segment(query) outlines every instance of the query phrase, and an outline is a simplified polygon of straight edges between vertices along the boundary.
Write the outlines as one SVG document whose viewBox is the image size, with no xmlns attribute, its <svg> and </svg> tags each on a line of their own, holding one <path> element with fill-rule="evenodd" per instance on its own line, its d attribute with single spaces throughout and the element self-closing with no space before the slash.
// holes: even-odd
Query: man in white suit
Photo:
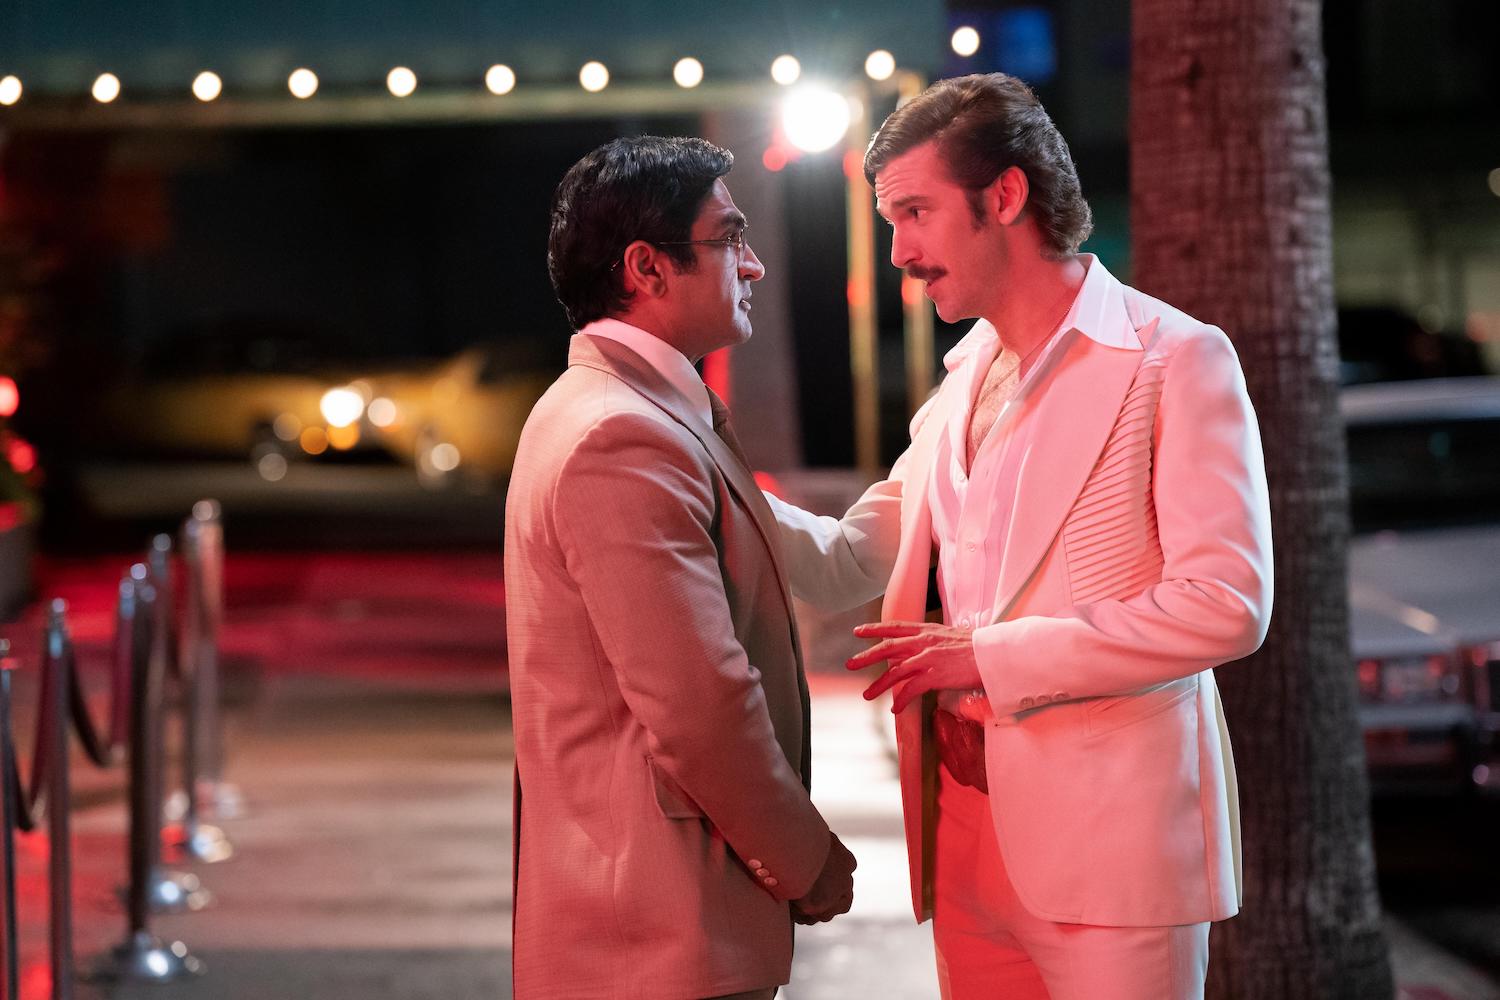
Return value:
<svg viewBox="0 0 1500 1000">
<path fill-rule="evenodd" d="M 1269 514 L 1259 433 L 1236 356 L 1223 332 L 1117 282 L 1096 258 L 1076 252 L 1092 226 L 1067 146 L 1029 88 L 1011 76 L 987 74 L 942 81 L 889 116 L 864 158 L 881 213 L 893 227 L 892 262 L 922 282 L 943 319 L 980 318 L 945 360 L 948 375 L 912 423 L 912 442 L 891 473 L 838 522 L 775 503 L 796 593 L 817 604 L 850 606 L 884 591 L 882 621 L 855 630 L 875 644 L 849 661 L 850 668 L 889 664 L 866 697 L 893 692 L 914 905 L 919 921 L 932 915 L 942 996 L 959 1000 L 996 997 L 1062 1000 L 1175 1000 L 1202 996 L 1210 922 L 1233 916 L 1240 905 L 1237 795 L 1231 753 L 1212 668 L 1253 652 L 1266 635 L 1271 597 Z M 943 622 L 925 622 L 929 567 L 935 559 Z"/>
<path fill-rule="evenodd" d="M 522 433 L 507 500 L 505 554 L 508 638 L 517 772 L 513 976 L 516 999 L 768 1000 L 790 976 L 793 922 L 823 921 L 850 908 L 854 862 L 809 800 L 808 694 L 774 520 L 746 466 L 722 405 L 693 369 L 702 355 L 749 339 L 751 284 L 764 275 L 724 181 L 734 158 L 701 139 L 642 137 L 612 141 L 580 160 L 561 181 L 552 208 L 548 271 L 574 328 L 568 368 L 535 406 Z"/>
</svg>

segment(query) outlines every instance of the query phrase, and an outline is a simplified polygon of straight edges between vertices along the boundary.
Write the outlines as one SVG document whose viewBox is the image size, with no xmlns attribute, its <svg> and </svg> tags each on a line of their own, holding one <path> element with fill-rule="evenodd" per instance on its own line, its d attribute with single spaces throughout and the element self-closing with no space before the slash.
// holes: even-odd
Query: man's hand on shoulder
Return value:
<svg viewBox="0 0 1500 1000">
<path fill-rule="evenodd" d="M 822 870 L 806 895 L 791 902 L 795 923 L 807 925 L 824 922 L 848 911 L 852 905 L 853 893 L 853 873 L 857 866 L 856 859 L 830 830 L 830 848 Z"/>
</svg>

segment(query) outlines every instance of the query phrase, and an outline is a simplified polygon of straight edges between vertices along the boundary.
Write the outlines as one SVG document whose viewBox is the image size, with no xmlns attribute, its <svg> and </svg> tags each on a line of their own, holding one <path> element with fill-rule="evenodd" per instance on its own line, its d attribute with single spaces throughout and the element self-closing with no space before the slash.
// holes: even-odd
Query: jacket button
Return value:
<svg viewBox="0 0 1500 1000">
<path fill-rule="evenodd" d="M 1034 699 L 1028 696 L 1021 699 L 1019 704 L 1022 709 L 1031 708 L 1034 704 Z"/>
<path fill-rule="evenodd" d="M 1052 700 L 1055 702 L 1068 700 L 1069 696 L 1066 692 L 1057 692 L 1052 695 Z"/>
<path fill-rule="evenodd" d="M 763 879 L 765 886 L 772 887 L 777 886 L 780 882 L 774 877 L 767 877 Z"/>
<path fill-rule="evenodd" d="M 1051 698 L 1045 694 L 1041 694 L 1036 697 L 1036 703 L 1039 705 L 1044 705 L 1050 702 Z"/>
<path fill-rule="evenodd" d="M 747 861 L 747 866 L 754 870 L 763 867 L 762 862 L 757 859 L 751 859 Z"/>
<path fill-rule="evenodd" d="M 763 867 L 756 869 L 755 873 L 759 877 L 764 878 L 769 876 L 770 874 L 769 870 Z"/>
</svg>

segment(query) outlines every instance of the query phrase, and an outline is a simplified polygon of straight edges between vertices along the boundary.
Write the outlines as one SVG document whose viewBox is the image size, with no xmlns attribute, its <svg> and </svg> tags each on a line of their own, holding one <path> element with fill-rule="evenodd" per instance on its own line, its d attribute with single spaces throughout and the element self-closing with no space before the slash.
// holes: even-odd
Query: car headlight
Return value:
<svg viewBox="0 0 1500 1000">
<path fill-rule="evenodd" d="M 328 390 L 322 396 L 320 402 L 320 411 L 330 427 L 345 427 L 355 423 L 363 413 L 365 405 L 363 396 L 352 387 L 341 387 Z"/>
</svg>

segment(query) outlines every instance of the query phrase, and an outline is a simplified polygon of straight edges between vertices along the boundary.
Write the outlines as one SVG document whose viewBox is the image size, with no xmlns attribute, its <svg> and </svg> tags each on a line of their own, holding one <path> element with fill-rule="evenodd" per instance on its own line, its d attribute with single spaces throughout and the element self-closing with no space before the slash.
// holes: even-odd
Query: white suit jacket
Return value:
<svg viewBox="0 0 1500 1000">
<path fill-rule="evenodd" d="M 787 983 L 793 950 L 789 900 L 807 893 L 828 854 L 830 833 L 808 796 L 808 697 L 774 521 L 749 471 L 676 389 L 633 352 L 612 340 L 574 336 L 568 369 L 540 400 L 525 425 L 507 498 L 505 553 L 506 604 L 518 791 L 513 965 L 516 1000 L 611 998 L 685 1000 Z"/>
<path fill-rule="evenodd" d="M 1018 418 L 1038 422 L 1019 470 L 1013 518 L 989 625 L 974 631 L 975 652 L 990 709 L 984 740 L 992 816 L 1006 868 L 1029 911 L 1055 921 L 1120 926 L 1172 925 L 1228 918 L 1241 906 L 1237 793 L 1229 741 L 1212 668 L 1253 652 L 1265 638 L 1271 603 L 1271 547 L 1267 493 L 1257 424 L 1234 351 L 1224 333 L 1110 278 L 1106 313 L 1128 333 L 1116 348 L 1075 333 Z M 928 488 L 937 439 L 962 398 L 967 378 L 950 376 L 913 420 L 911 444 L 886 481 L 877 484 L 839 521 L 773 501 L 797 596 L 828 607 L 851 606 L 884 591 L 883 620 L 923 620 L 932 543 Z M 930 915 L 936 760 L 927 702 L 910 706 L 896 721 L 914 907 L 919 921 Z M 973 364 L 977 328 L 944 359 L 951 373 Z"/>
</svg>

